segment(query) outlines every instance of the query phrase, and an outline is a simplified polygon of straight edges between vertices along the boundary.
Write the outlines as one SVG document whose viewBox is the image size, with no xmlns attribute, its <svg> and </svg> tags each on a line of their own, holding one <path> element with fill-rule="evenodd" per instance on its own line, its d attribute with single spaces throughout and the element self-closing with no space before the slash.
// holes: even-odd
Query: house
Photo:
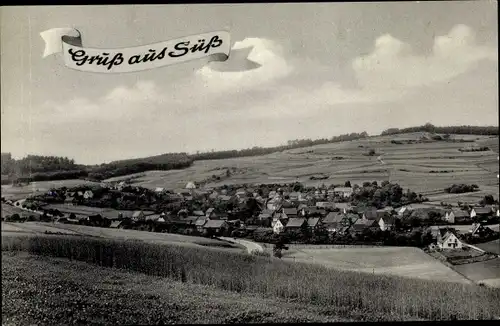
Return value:
<svg viewBox="0 0 500 326">
<path fill-rule="evenodd" d="M 363 212 L 362 217 L 365 220 L 377 220 L 378 216 L 378 213 L 376 209 L 374 208 L 369 208 Z"/>
<path fill-rule="evenodd" d="M 396 210 L 397 214 L 397 215 L 402 216 L 406 213 L 406 214 L 410 213 L 413 209 L 412 205 L 405 205 L 407 206 L 403 206 Z"/>
<path fill-rule="evenodd" d="M 205 217 L 198 217 L 195 222 L 194 224 L 198 232 L 202 232 L 203 231 L 203 227 L 209 219 Z"/>
<path fill-rule="evenodd" d="M 222 195 L 218 197 L 218 200 L 225 202 L 227 202 L 231 200 L 233 198 L 230 196 L 226 195 Z"/>
<path fill-rule="evenodd" d="M 279 234 L 284 231 L 286 223 L 285 220 L 281 220 L 279 219 L 275 221 L 272 227 L 275 234 Z"/>
<path fill-rule="evenodd" d="M 325 226 L 330 224 L 333 223 L 340 223 L 344 218 L 345 216 L 346 215 L 339 212 L 330 212 L 322 221 Z"/>
<path fill-rule="evenodd" d="M 132 216 L 132 219 L 135 220 L 143 220 L 145 217 L 145 215 L 143 211 L 135 211 Z"/>
<path fill-rule="evenodd" d="M 470 217 L 472 218 L 476 217 L 481 218 L 488 218 L 492 216 L 493 214 L 491 207 L 473 207 L 470 213 Z"/>
<path fill-rule="evenodd" d="M 357 233 L 363 232 L 366 229 L 372 226 L 372 225 L 374 221 L 370 220 L 366 220 L 361 218 L 359 219 L 358 219 L 352 224 L 350 229 L 354 232 Z"/>
<path fill-rule="evenodd" d="M 309 207 L 304 208 L 305 215 L 308 216 L 325 216 L 326 212 L 325 210 L 315 207 L 307 206 Z"/>
<path fill-rule="evenodd" d="M 485 236 L 494 232 L 494 231 L 487 227 L 486 227 L 479 223 L 473 223 L 472 226 L 471 230 L 469 230 L 469 232 L 473 238 L 474 237 L 479 238 Z"/>
<path fill-rule="evenodd" d="M 438 239 L 437 244 L 440 249 L 461 249 L 463 246 L 462 242 L 458 239 L 454 233 L 450 231 L 447 231 L 443 236 Z"/>
<path fill-rule="evenodd" d="M 215 235 L 219 235 L 221 234 L 229 228 L 229 226 L 226 221 L 220 220 L 209 220 L 204 224 L 203 229 L 208 231 Z"/>
<path fill-rule="evenodd" d="M 316 202 L 316 206 L 317 208 L 326 209 L 333 209 L 335 206 L 336 205 L 332 202 Z"/>
<path fill-rule="evenodd" d="M 304 218 L 290 218 L 287 223 L 285 227 L 287 231 L 292 230 L 300 230 L 302 227 L 307 225 L 307 220 Z"/>
<path fill-rule="evenodd" d="M 199 210 L 195 210 L 194 212 L 193 210 L 193 215 L 196 216 L 205 216 L 205 213 L 203 211 Z"/>
<path fill-rule="evenodd" d="M 282 212 L 286 217 L 283 218 L 291 218 L 299 216 L 296 208 L 284 208 L 283 207 Z"/>
<path fill-rule="evenodd" d="M 215 208 L 212 207 L 208 209 L 207 210 L 205 214 L 205 217 L 210 218 L 208 219 L 213 218 L 215 218 L 216 217 Z"/>
<path fill-rule="evenodd" d="M 395 220 L 396 220 L 393 216 L 387 215 L 382 217 L 378 220 L 378 224 L 381 230 L 384 231 L 393 229 L 395 225 Z"/>
<path fill-rule="evenodd" d="M 161 216 L 160 214 L 152 214 L 144 217 L 145 221 L 149 221 L 154 222 L 158 221 Z"/>
<path fill-rule="evenodd" d="M 94 195 L 92 191 L 90 190 L 86 190 L 83 195 L 83 196 L 85 199 L 89 199 L 93 198 Z"/>
<path fill-rule="evenodd" d="M 70 205 L 74 204 L 74 202 L 75 198 L 71 196 L 67 196 L 64 201 L 64 203 Z"/>
<path fill-rule="evenodd" d="M 345 197 L 343 198 L 349 197 L 352 195 L 353 191 L 352 187 L 338 187 L 334 188 L 334 194 L 338 196 Z"/>
<path fill-rule="evenodd" d="M 352 211 L 353 208 L 352 207 L 349 203 L 334 203 L 335 208 L 339 209 L 341 212 L 346 213 Z"/>
<path fill-rule="evenodd" d="M 469 215 L 466 211 L 462 210 L 450 210 L 445 213 L 445 217 L 444 217 L 447 222 L 451 224 L 464 222 L 469 219 Z"/>
<path fill-rule="evenodd" d="M 291 192 L 289 196 L 290 199 L 296 201 L 298 201 L 301 197 L 301 193 L 299 192 Z"/>
<path fill-rule="evenodd" d="M 258 217 L 259 220 L 265 220 L 271 218 L 272 218 L 274 212 L 273 211 L 268 209 L 263 209 L 265 210 L 262 210 Z"/>
<path fill-rule="evenodd" d="M 123 223 L 124 225 L 123 221 L 115 220 L 116 221 L 112 221 L 109 227 L 112 228 L 123 228 Z"/>
<path fill-rule="evenodd" d="M 316 218 L 318 217 L 314 218 L 308 218 L 307 221 L 308 227 L 312 229 L 312 230 L 316 230 L 320 228 L 321 227 L 321 223 L 320 218 Z"/>
<path fill-rule="evenodd" d="M 194 182 L 188 182 L 185 187 L 187 189 L 196 189 L 196 186 Z"/>
<path fill-rule="evenodd" d="M 164 190 L 165 189 L 161 187 L 157 187 L 155 190 L 156 193 L 162 193 Z"/>
</svg>

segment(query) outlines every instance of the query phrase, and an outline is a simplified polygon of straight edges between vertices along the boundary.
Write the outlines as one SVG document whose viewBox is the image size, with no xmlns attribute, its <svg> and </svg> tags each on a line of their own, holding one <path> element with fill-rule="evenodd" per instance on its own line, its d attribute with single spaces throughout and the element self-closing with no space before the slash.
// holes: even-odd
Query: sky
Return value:
<svg viewBox="0 0 500 326">
<path fill-rule="evenodd" d="M 235 4 L 1 7 L 1 150 L 19 158 L 28 154 L 67 156 L 82 164 L 94 164 L 173 152 L 190 152 L 282 145 L 293 139 L 330 137 L 353 132 L 380 133 L 383 129 L 409 127 L 429 122 L 435 125 L 498 125 L 498 22 L 496 1 L 444 2 Z M 97 74 L 67 69 L 60 53 L 43 59 L 44 42 L 39 34 L 49 28 L 75 27 L 81 32 L 83 47 L 102 48 L 132 47 L 229 28 L 232 45 L 239 47 L 254 46 L 248 58 L 261 66 L 257 69 L 243 72 L 220 72 L 201 60 L 139 72 L 119 74 Z"/>
</svg>

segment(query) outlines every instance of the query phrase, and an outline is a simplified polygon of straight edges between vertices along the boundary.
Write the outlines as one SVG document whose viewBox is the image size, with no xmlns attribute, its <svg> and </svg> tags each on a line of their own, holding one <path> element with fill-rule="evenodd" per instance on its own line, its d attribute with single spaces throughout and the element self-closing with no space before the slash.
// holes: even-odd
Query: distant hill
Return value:
<svg viewBox="0 0 500 326">
<path fill-rule="evenodd" d="M 162 170 L 181 169 L 191 166 L 195 160 L 214 160 L 241 157 L 258 156 L 293 149 L 346 141 L 363 139 L 371 137 L 365 132 L 360 132 L 314 140 L 308 139 L 300 139 L 288 141 L 286 145 L 271 147 L 255 147 L 247 149 L 205 152 L 193 154 L 181 153 L 169 153 L 142 158 L 119 160 L 107 164 L 95 165 L 78 165 L 71 159 L 64 157 L 30 155 L 18 160 L 13 159 L 10 153 L 1 153 L 2 165 L 2 184 L 9 183 L 17 180 L 22 182 L 84 178 L 98 181 L 114 177 L 153 170 Z M 396 128 L 390 128 L 382 132 L 379 136 L 384 136 L 418 132 L 424 133 L 486 135 L 499 136 L 499 130 L 498 126 L 436 126 L 429 123 L 421 126 L 400 129 Z M 491 140 L 491 147 L 498 152 L 498 140 Z"/>
</svg>

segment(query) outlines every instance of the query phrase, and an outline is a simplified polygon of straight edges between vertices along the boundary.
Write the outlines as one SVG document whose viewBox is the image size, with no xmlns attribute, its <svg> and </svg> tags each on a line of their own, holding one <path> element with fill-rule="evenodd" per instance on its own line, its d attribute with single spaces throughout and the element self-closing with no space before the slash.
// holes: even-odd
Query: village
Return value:
<svg viewBox="0 0 500 326">
<path fill-rule="evenodd" d="M 458 208 L 444 202 L 438 207 L 427 204 L 427 198 L 388 182 L 366 182 L 361 185 L 353 185 L 347 180 L 344 185 L 319 186 L 306 188 L 301 183 L 228 186 L 216 188 L 201 187 L 189 181 L 184 188 L 173 191 L 160 188 L 153 190 L 135 186 L 126 181 L 113 183 L 104 182 L 99 185 L 53 189 L 46 193 L 16 201 L 2 199 L 3 203 L 22 209 L 22 213 L 1 217 L 7 221 L 41 221 L 182 234 L 191 236 L 246 238 L 256 242 L 269 243 L 283 242 L 309 244 L 360 244 L 402 246 L 414 246 L 422 248 L 462 250 L 465 246 L 495 240 L 499 237 L 498 230 L 488 227 L 499 223 L 499 203 L 490 196 L 475 205 L 459 203 Z"/>
</svg>

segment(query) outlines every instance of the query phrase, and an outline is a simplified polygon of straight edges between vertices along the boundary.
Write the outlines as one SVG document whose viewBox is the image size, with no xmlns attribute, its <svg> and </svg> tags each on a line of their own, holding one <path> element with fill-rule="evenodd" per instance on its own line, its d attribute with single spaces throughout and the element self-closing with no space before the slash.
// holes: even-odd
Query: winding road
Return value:
<svg viewBox="0 0 500 326">
<path fill-rule="evenodd" d="M 259 244 L 255 242 L 252 241 L 239 239 L 226 237 L 221 237 L 218 239 L 222 240 L 238 244 L 244 246 L 250 254 L 253 251 L 264 252 L 264 248 Z"/>
</svg>

